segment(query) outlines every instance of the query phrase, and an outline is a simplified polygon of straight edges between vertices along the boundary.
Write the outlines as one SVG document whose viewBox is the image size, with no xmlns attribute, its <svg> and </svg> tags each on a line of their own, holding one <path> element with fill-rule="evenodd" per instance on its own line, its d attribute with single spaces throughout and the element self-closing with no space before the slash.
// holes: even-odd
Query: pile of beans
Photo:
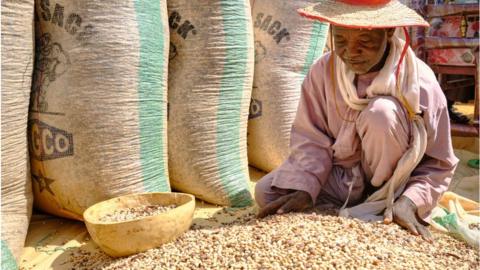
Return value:
<svg viewBox="0 0 480 270">
<path fill-rule="evenodd" d="M 98 219 L 102 222 L 119 222 L 131 220 L 146 217 L 157 215 L 165 212 L 175 208 L 177 206 L 173 205 L 162 206 L 160 205 L 148 205 L 142 206 L 137 207 L 127 208 L 118 209 L 111 213 L 107 214 Z"/>
<path fill-rule="evenodd" d="M 447 235 L 433 231 L 434 243 L 429 243 L 394 224 L 386 225 L 379 223 L 367 223 L 354 219 L 348 219 L 320 213 L 296 213 L 272 216 L 259 220 L 252 212 L 231 223 L 218 226 L 195 226 L 175 241 L 154 249 L 127 257 L 114 259 L 100 252 L 93 254 L 89 252 L 76 252 L 70 258 L 74 269 L 343 269 L 430 269 L 480 269 L 480 262 L 478 251 Z"/>
</svg>

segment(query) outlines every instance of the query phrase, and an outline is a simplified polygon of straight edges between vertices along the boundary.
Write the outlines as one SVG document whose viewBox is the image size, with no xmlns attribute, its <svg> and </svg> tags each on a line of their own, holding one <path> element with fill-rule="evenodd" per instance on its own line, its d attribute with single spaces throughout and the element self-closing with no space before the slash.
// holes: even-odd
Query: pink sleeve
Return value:
<svg viewBox="0 0 480 270">
<path fill-rule="evenodd" d="M 298 107 L 296 117 L 292 126 L 290 146 L 290 154 L 287 160 L 277 169 L 273 173 L 273 177 L 272 186 L 280 189 L 301 190 L 308 192 L 311 196 L 314 204 L 322 186 L 326 181 L 332 167 L 332 152 L 331 148 L 332 140 L 325 132 L 327 128 L 325 105 L 323 73 L 323 64 L 320 62 L 313 66 L 303 83 L 301 96 Z"/>
<path fill-rule="evenodd" d="M 428 136 L 426 153 L 423 159 L 412 174 L 406 189 L 403 194 L 413 201 L 416 205 L 418 210 L 418 214 L 422 219 L 427 219 L 431 211 L 436 205 L 442 194 L 447 190 L 457 165 L 458 161 L 454 154 L 451 140 L 450 129 L 450 122 L 445 98 L 436 80 L 432 85 L 433 91 L 430 88 L 428 95 L 434 96 L 427 105 L 423 118 L 424 118 Z"/>
</svg>

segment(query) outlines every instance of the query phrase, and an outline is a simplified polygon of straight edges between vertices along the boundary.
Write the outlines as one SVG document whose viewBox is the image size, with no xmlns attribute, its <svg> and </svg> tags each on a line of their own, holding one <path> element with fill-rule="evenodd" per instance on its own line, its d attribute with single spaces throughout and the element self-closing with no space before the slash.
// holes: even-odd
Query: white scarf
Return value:
<svg viewBox="0 0 480 270">
<path fill-rule="evenodd" d="M 390 51 L 384 66 L 366 90 L 367 98 L 359 98 L 357 94 L 357 90 L 353 83 L 355 76 L 354 72 L 349 69 L 338 56 L 334 55 L 335 70 L 339 90 L 343 98 L 349 107 L 356 110 L 361 110 L 365 108 L 373 97 L 385 95 L 396 97 L 404 106 L 409 106 L 413 113 L 420 113 L 419 99 L 420 91 L 420 87 L 418 81 L 418 77 L 416 57 L 413 51 L 409 47 L 399 71 L 399 82 L 401 94 L 397 90 L 395 73 L 405 42 L 397 37 L 393 36 L 390 43 Z M 412 172 L 420 162 L 426 150 L 427 136 L 423 118 L 418 115 L 414 115 L 411 128 L 412 134 L 410 146 L 398 162 L 395 170 L 391 178 L 387 180 L 385 185 L 367 198 L 365 202 L 350 208 L 345 208 L 348 202 L 350 194 L 340 212 L 340 216 L 360 218 L 366 220 L 380 220 L 384 219 L 378 214 L 385 210 L 384 217 L 391 219 L 394 200 L 402 193 L 407 183 Z"/>
<path fill-rule="evenodd" d="M 390 44 L 390 51 L 383 68 L 379 72 L 370 85 L 366 90 L 367 98 L 359 98 L 357 94 L 357 90 L 353 82 L 355 77 L 355 73 L 347 67 L 343 61 L 339 57 L 335 55 L 335 73 L 338 79 L 338 86 L 343 98 L 351 109 L 361 110 L 367 106 L 371 98 L 384 95 L 397 97 L 401 102 L 401 98 L 397 92 L 395 72 L 405 43 L 406 42 L 393 35 Z M 415 113 L 420 113 L 419 103 L 420 87 L 418 81 L 418 77 L 416 57 L 411 48 L 408 48 L 404 61 L 400 68 L 399 77 L 399 83 L 401 87 L 403 95 Z"/>
</svg>

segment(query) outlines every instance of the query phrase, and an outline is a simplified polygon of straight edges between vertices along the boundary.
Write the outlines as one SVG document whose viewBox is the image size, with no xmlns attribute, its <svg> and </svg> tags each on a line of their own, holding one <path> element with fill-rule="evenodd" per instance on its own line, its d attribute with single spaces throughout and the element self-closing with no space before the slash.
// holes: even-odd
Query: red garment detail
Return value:
<svg viewBox="0 0 480 270">
<path fill-rule="evenodd" d="M 365 5 L 369 6 L 384 5 L 390 2 L 390 0 L 338 0 L 340 1 L 347 4 L 354 5 Z"/>
</svg>

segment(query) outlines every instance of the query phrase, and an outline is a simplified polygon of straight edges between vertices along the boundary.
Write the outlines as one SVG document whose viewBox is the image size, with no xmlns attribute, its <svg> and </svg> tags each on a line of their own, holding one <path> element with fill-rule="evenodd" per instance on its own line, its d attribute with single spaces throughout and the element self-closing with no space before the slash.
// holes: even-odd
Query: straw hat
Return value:
<svg viewBox="0 0 480 270">
<path fill-rule="evenodd" d="M 378 28 L 391 28 L 396 27 L 419 26 L 428 27 L 429 25 L 424 19 L 413 10 L 402 4 L 396 0 L 321 0 L 315 4 L 297 11 L 303 16 L 312 19 L 328 22 L 333 25 L 354 28 L 365 28 L 369 29 Z"/>
</svg>

